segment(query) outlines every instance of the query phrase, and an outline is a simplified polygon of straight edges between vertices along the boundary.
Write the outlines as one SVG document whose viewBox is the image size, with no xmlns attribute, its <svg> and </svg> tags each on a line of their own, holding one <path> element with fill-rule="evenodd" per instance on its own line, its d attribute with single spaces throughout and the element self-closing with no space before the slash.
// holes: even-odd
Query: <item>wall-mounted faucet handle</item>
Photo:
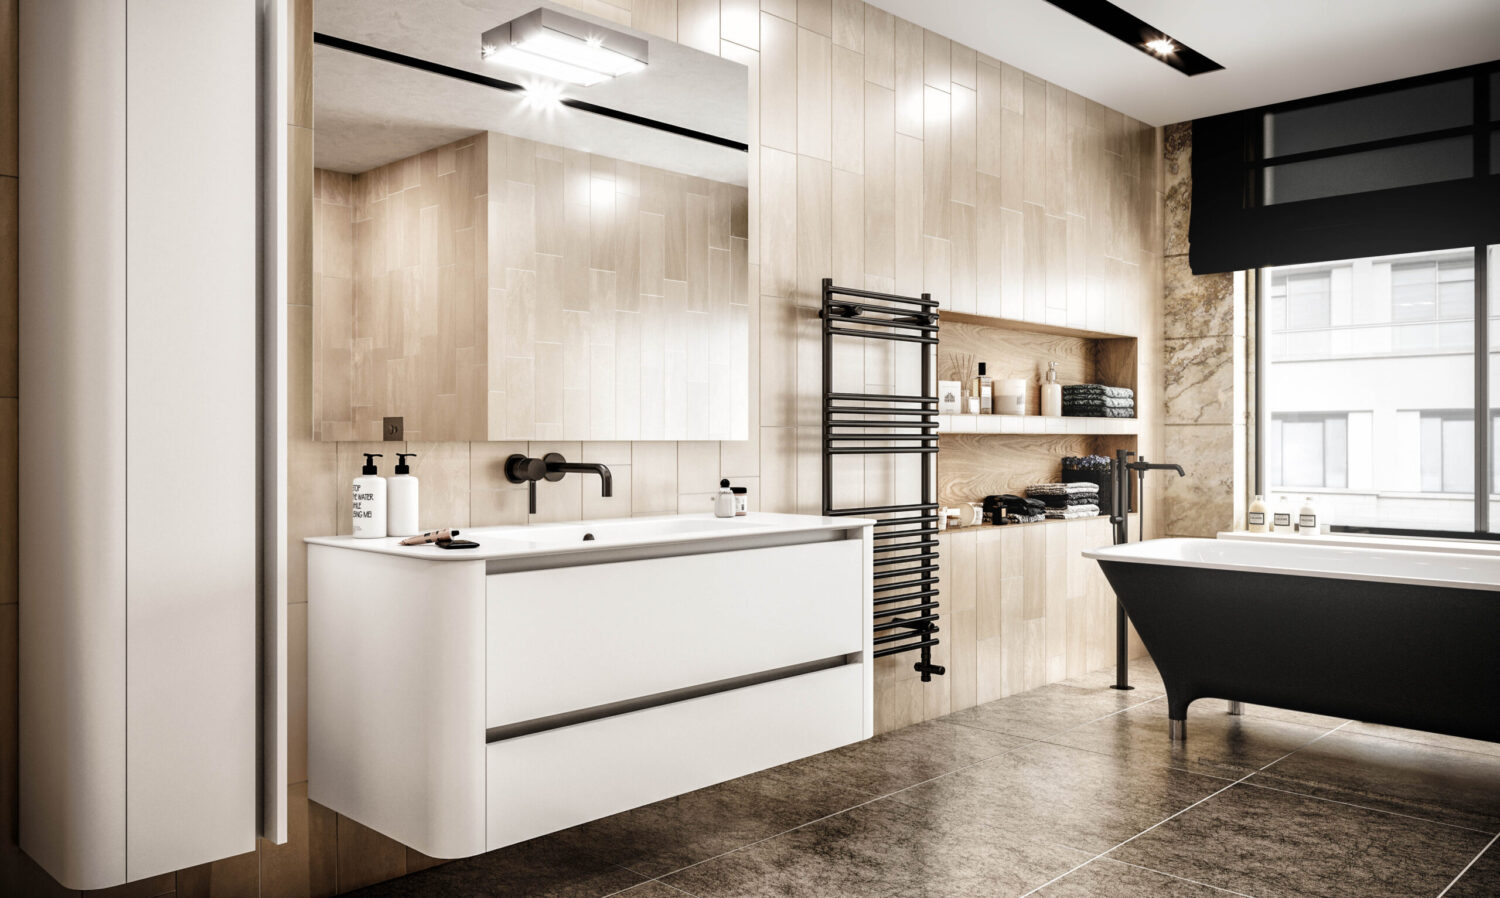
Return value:
<svg viewBox="0 0 1500 898">
<path fill-rule="evenodd" d="M 504 468 L 507 480 L 513 483 L 534 483 L 548 476 L 548 463 L 543 459 L 528 457 L 522 454 L 513 454 L 507 458 Z"/>
</svg>

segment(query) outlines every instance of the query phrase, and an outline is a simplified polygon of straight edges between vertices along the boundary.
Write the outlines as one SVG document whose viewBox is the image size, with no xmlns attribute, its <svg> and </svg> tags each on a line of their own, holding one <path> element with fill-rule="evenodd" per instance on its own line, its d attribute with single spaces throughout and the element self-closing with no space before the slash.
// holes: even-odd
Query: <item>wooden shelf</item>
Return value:
<svg viewBox="0 0 1500 898">
<path fill-rule="evenodd" d="M 1088 435 L 1132 435 L 1140 433 L 1139 418 L 1063 417 L 1032 415 L 968 414 L 952 415 L 938 415 L 938 433 L 943 434 L 969 433 L 973 434 Z"/>
</svg>

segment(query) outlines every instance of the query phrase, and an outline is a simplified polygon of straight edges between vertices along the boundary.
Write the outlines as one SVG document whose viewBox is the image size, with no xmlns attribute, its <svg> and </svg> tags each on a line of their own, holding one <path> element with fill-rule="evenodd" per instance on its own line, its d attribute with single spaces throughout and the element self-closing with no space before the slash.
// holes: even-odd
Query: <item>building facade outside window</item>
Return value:
<svg viewBox="0 0 1500 898">
<path fill-rule="evenodd" d="M 1474 251 L 1456 250 L 1278 267 L 1262 270 L 1261 333 L 1263 343 L 1263 488 L 1273 503 L 1284 494 L 1294 503 L 1311 494 L 1329 523 L 1472 532 L 1475 520 L 1474 383 Z M 1490 469 L 1500 476 L 1500 424 L 1491 418 Z M 1489 372 L 1490 396 L 1500 396 L 1500 359 L 1494 359 Z M 1490 332 L 1500 332 L 1500 304 L 1491 302 Z"/>
</svg>

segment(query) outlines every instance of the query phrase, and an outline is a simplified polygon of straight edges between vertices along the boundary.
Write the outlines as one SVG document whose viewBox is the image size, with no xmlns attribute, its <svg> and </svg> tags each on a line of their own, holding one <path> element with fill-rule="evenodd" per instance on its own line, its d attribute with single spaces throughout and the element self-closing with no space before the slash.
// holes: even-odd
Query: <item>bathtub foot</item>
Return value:
<svg viewBox="0 0 1500 898">
<path fill-rule="evenodd" d="M 1227 713 L 1230 715 L 1241 716 L 1244 714 L 1244 706 L 1242 702 L 1238 701 L 1229 701 Z"/>
<path fill-rule="evenodd" d="M 1172 744 L 1181 744 L 1186 742 L 1186 721 L 1178 719 L 1169 719 L 1169 739 Z"/>
</svg>

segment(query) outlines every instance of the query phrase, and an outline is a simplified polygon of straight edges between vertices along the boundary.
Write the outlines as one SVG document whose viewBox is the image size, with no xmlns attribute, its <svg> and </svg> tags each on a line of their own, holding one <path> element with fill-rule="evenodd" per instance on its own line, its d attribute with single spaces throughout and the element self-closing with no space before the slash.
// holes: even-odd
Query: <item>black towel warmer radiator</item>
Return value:
<svg viewBox="0 0 1500 898">
<path fill-rule="evenodd" d="M 932 663 L 932 647 L 938 645 L 939 552 L 937 534 L 941 511 L 935 495 L 935 460 L 938 450 L 935 363 L 939 305 L 927 294 L 914 298 L 835 286 L 830 278 L 822 280 L 822 480 L 823 514 L 830 516 L 876 517 L 873 567 L 874 657 L 920 650 L 920 660 L 913 665 L 925 683 L 946 669 Z M 921 384 L 911 393 L 835 392 L 833 380 L 833 354 L 835 337 L 917 344 L 921 355 Z M 920 502 L 841 508 L 834 507 L 834 460 L 841 455 L 920 455 L 921 461 Z"/>
</svg>

